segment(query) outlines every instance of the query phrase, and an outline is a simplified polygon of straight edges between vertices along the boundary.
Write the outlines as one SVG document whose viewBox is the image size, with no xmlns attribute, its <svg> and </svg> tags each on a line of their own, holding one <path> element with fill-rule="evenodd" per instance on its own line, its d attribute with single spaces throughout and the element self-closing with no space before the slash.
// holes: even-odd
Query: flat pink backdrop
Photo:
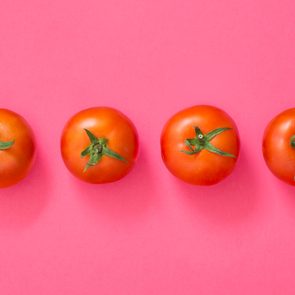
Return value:
<svg viewBox="0 0 295 295">
<path fill-rule="evenodd" d="M 38 147 L 37 161 L 30 176 L 16 187 L 0 190 L 0 295 L 95 294 L 103 295 L 200 294 L 295 294 L 295 188 L 276 180 L 266 168 L 261 153 L 261 140 L 264 128 L 270 119 L 279 112 L 295 105 L 295 0 L 82 0 L 0 0 L 0 107 L 11 109 L 23 115 L 34 128 Z M 228 179 L 214 187 L 195 187 L 182 183 L 168 173 L 160 157 L 159 137 L 163 125 L 170 116 L 181 109 L 196 104 L 211 104 L 226 110 L 235 120 L 239 128 L 242 146 L 240 158 L 235 171 Z M 60 155 L 59 146 L 61 131 L 68 118 L 81 109 L 101 105 L 108 105 L 119 109 L 131 118 L 138 128 L 141 148 L 137 165 L 128 177 L 117 183 L 99 186 L 85 184 L 73 178 L 65 168 Z"/>
</svg>

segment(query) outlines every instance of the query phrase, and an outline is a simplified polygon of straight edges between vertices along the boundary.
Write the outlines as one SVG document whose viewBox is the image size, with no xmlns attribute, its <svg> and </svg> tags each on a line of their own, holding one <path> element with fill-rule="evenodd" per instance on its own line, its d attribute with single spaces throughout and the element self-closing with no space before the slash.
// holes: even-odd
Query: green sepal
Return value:
<svg viewBox="0 0 295 295">
<path fill-rule="evenodd" d="M 90 153 L 90 157 L 89 160 L 84 168 L 83 172 L 86 172 L 91 166 L 95 166 L 100 160 L 102 158 L 102 154 L 94 153 Z"/>
<path fill-rule="evenodd" d="M 81 157 L 84 157 L 88 155 L 89 153 L 90 155 L 90 146 L 89 146 L 81 152 Z"/>
<path fill-rule="evenodd" d="M 15 141 L 13 140 L 14 141 L 10 141 L 4 142 L 0 141 L 0 150 L 6 150 L 12 147 Z"/>
<path fill-rule="evenodd" d="M 97 142 L 98 139 L 97 138 L 94 134 L 87 129 L 84 129 L 86 132 L 88 136 L 91 143 L 93 143 Z"/>
<path fill-rule="evenodd" d="M 194 145 L 192 141 L 192 139 L 186 139 L 184 142 L 187 147 L 192 151 L 194 151 L 193 147 L 192 146 Z"/>
<path fill-rule="evenodd" d="M 231 128 L 226 127 L 224 128 L 218 128 L 213 130 L 206 134 L 206 138 L 209 142 L 215 137 L 220 134 L 224 132 L 224 131 L 231 130 Z"/>
<path fill-rule="evenodd" d="M 84 157 L 89 156 L 89 159 L 83 171 L 86 172 L 91 166 L 95 166 L 99 163 L 103 156 L 107 156 L 124 162 L 128 161 L 119 154 L 112 150 L 108 148 L 108 139 L 106 138 L 101 137 L 96 137 L 92 132 L 87 129 L 84 129 L 90 141 L 90 145 L 84 149 L 81 153 L 81 157 Z"/>
<path fill-rule="evenodd" d="M 223 156 L 227 157 L 236 158 L 236 156 L 232 154 L 225 152 L 212 145 L 211 143 L 207 143 L 206 146 L 206 150 L 207 150 L 213 153 Z"/>
<path fill-rule="evenodd" d="M 186 154 L 191 155 L 198 153 L 203 149 L 205 148 L 200 145 L 197 146 L 193 147 L 192 146 L 188 146 L 189 150 L 190 149 L 189 151 L 186 150 L 182 150 L 180 151 Z"/>
<path fill-rule="evenodd" d="M 120 160 L 126 162 L 127 162 L 125 158 L 124 158 L 119 154 L 113 151 L 107 147 L 104 147 L 103 150 L 103 154 L 115 159 Z"/>
<path fill-rule="evenodd" d="M 193 155 L 199 152 L 195 151 L 191 151 L 181 150 L 180 152 L 184 153 L 188 155 Z"/>
</svg>

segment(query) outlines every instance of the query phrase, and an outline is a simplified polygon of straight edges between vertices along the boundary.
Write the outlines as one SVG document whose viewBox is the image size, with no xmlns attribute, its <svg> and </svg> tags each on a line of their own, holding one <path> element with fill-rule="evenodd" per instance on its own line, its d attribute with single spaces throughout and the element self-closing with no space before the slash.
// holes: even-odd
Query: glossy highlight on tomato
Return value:
<svg viewBox="0 0 295 295">
<path fill-rule="evenodd" d="M 271 120 L 265 130 L 263 138 L 263 155 L 266 163 L 271 172 L 280 179 L 288 184 L 295 185 L 295 107 L 284 111 Z"/>
<path fill-rule="evenodd" d="M 195 106 L 182 110 L 169 119 L 163 129 L 161 137 L 161 151 L 163 161 L 168 169 L 173 175 L 186 182 L 196 185 L 212 185 L 218 183 L 230 174 L 234 169 L 239 153 L 239 139 L 237 127 L 231 117 L 222 110 L 212 106 L 204 105 Z"/>
<path fill-rule="evenodd" d="M 22 180 L 29 172 L 32 166 L 34 160 L 35 150 L 34 138 L 32 129 L 23 117 L 12 111 L 5 109 L 0 109 L 0 187 L 7 187 L 15 184 Z"/>
<path fill-rule="evenodd" d="M 108 107 L 94 107 L 79 112 L 70 119 L 63 130 L 61 141 L 61 149 L 62 157 L 66 166 L 73 175 L 86 182 L 99 184 L 117 181 L 127 175 L 134 165 L 137 157 L 138 149 L 138 138 L 136 129 L 132 122 L 122 113 L 115 109 Z"/>
</svg>

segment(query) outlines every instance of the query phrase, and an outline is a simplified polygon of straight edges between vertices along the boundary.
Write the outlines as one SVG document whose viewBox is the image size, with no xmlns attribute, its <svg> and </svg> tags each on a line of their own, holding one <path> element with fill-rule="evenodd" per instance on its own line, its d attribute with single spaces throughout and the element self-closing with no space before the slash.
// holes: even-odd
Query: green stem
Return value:
<svg viewBox="0 0 295 295">
<path fill-rule="evenodd" d="M 236 158 L 236 156 L 234 155 L 221 150 L 211 144 L 210 141 L 217 136 L 222 133 L 226 131 L 231 130 L 232 129 L 227 127 L 223 128 L 218 128 L 213 130 L 206 134 L 203 133 L 199 127 L 194 127 L 195 132 L 195 136 L 196 137 L 192 138 L 185 139 L 184 143 L 188 148 L 188 150 L 182 150 L 180 151 L 188 155 L 193 155 L 198 153 L 203 150 L 206 150 L 213 153 L 226 157 Z M 294 148 L 295 146 L 295 135 L 294 137 Z"/>
<path fill-rule="evenodd" d="M 295 148 L 295 135 L 293 135 L 290 139 L 290 144 L 292 148 Z"/>
<path fill-rule="evenodd" d="M 93 166 L 97 165 L 103 156 L 107 156 L 124 162 L 127 162 L 121 155 L 112 150 L 108 147 L 108 139 L 106 138 L 101 137 L 97 137 L 91 132 L 87 129 L 84 129 L 90 141 L 90 145 L 85 148 L 81 153 L 81 157 L 84 157 L 89 156 L 89 160 L 84 168 L 84 172 L 85 172 L 92 166 Z"/>
</svg>

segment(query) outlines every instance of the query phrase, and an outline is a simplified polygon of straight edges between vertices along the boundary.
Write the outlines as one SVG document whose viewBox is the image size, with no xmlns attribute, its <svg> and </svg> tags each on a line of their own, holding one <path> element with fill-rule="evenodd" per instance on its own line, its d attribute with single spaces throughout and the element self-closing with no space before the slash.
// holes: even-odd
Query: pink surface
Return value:
<svg viewBox="0 0 295 295">
<path fill-rule="evenodd" d="M 0 191 L 0 295 L 37 294 L 124 294 L 187 294 L 294 294 L 295 284 L 295 196 L 294 189 L 275 179 L 265 166 L 261 153 L 261 139 L 265 125 L 276 113 L 294 105 L 295 87 L 295 32 L 294 28 L 295 4 L 294 0 L 210 0 L 106 0 L 47 0 L 0 0 L 0 91 L 1 107 L 9 108 L 23 115 L 34 128 L 38 145 L 37 161 L 30 176 L 17 186 Z M 164 122 L 175 112 L 185 107 L 203 103 L 212 104 L 224 109 L 235 119 L 240 131 L 242 150 L 235 172 L 218 186 L 206 188 L 190 186 L 177 180 L 168 173 L 161 161 L 159 143 L 159 136 Z M 70 175 L 62 162 L 59 149 L 60 132 L 70 116 L 84 107 L 107 105 L 118 108 L 130 117 L 136 125 L 140 136 L 141 150 L 136 167 L 128 177 L 115 184 L 95 186 L 82 183 Z"/>
</svg>

